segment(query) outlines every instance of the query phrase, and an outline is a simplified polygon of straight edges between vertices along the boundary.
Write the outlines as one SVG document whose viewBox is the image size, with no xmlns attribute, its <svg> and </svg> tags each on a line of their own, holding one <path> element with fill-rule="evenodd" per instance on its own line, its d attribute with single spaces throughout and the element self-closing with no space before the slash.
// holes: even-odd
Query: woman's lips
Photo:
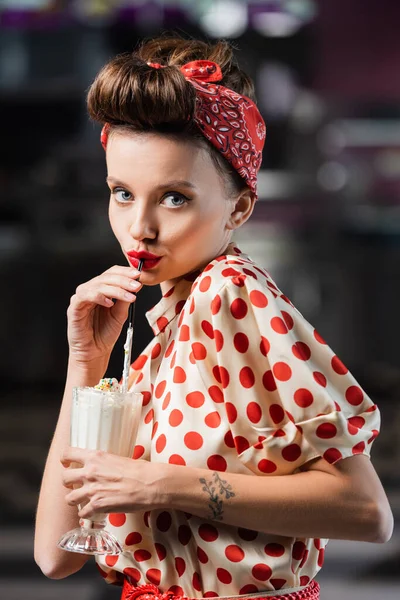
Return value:
<svg viewBox="0 0 400 600">
<path fill-rule="evenodd" d="M 143 262 L 142 270 L 148 270 L 154 268 L 160 261 L 162 257 L 160 257 L 156 259 L 140 259 L 144 261 Z M 130 263 L 133 267 L 137 268 L 139 263 L 139 258 L 136 258 L 128 255 L 128 259 Z"/>
</svg>

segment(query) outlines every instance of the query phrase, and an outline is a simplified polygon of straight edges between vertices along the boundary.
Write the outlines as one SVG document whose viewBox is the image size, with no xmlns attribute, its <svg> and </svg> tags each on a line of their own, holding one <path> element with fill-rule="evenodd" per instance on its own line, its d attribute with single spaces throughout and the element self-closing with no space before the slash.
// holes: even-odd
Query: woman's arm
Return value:
<svg viewBox="0 0 400 600">
<path fill-rule="evenodd" d="M 77 386 L 94 386 L 104 375 L 107 365 L 98 365 L 91 370 L 78 366 L 70 361 L 68 371 L 64 395 L 58 421 L 47 459 L 40 492 L 36 518 L 34 549 L 34 557 L 36 562 L 46 576 L 55 579 L 63 578 L 80 570 L 90 556 L 68 552 L 57 548 L 56 544 L 61 535 L 73 528 L 78 527 L 78 513 L 77 508 L 68 506 L 65 501 L 65 490 L 61 479 L 63 468 L 60 462 L 60 456 L 70 442 L 70 415 L 72 396 L 72 387 Z"/>
<path fill-rule="evenodd" d="M 64 469 L 63 482 L 69 488 L 78 482 L 82 486 L 66 494 L 66 501 L 72 506 L 88 500 L 79 515 L 84 518 L 90 518 L 94 512 L 134 512 L 138 510 L 173 509 L 187 512 L 212 521 L 222 521 L 230 525 L 282 536 L 342 539 L 383 543 L 391 538 L 393 527 L 393 516 L 386 496 L 368 456 L 358 455 L 344 459 L 332 466 L 324 459 L 313 460 L 303 468 L 307 470 L 288 475 L 274 476 L 256 476 L 213 471 L 190 467 L 128 459 L 105 453 L 69 448 L 63 455 L 64 464 L 74 461 L 82 463 L 82 468 Z"/>
<path fill-rule="evenodd" d="M 298 537 L 326 538 L 384 543 L 390 539 L 393 529 L 393 516 L 386 496 L 376 473 L 368 457 L 359 455 L 340 461 L 333 466 L 320 458 L 309 470 L 286 476 L 253 477 L 245 475 L 188 469 L 177 467 L 174 477 L 167 486 L 165 505 L 212 519 L 217 519 L 236 526 L 283 536 Z"/>
</svg>

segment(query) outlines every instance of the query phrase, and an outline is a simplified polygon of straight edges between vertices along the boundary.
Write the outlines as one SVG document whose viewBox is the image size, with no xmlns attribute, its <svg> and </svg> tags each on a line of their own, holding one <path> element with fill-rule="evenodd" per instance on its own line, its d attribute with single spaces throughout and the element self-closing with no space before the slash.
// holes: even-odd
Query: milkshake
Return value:
<svg viewBox="0 0 400 600">
<path fill-rule="evenodd" d="M 99 450 L 125 457 L 132 458 L 136 439 L 142 403 L 142 395 L 138 393 L 122 392 L 116 379 L 101 379 L 96 387 L 77 387 L 73 389 L 73 398 L 71 412 L 70 446 L 92 450 Z M 63 535 L 58 544 L 61 549 L 88 554 L 120 554 L 123 550 L 114 536 L 108 532 L 104 530 L 106 515 L 98 513 L 89 519 L 80 519 L 80 529 L 76 529 Z M 71 468 L 79 468 L 80 464 L 72 464 Z"/>
</svg>

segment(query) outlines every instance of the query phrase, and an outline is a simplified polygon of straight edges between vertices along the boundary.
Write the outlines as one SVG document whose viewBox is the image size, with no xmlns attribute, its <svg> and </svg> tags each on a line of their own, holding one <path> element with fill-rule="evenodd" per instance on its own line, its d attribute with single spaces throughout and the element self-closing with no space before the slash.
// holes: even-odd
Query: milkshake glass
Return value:
<svg viewBox="0 0 400 600">
<path fill-rule="evenodd" d="M 133 392 L 125 392 L 87 387 L 74 387 L 73 392 L 73 399 L 71 412 L 70 445 L 74 447 L 93 450 L 99 450 L 125 457 L 132 457 L 136 439 L 142 404 L 142 394 Z M 115 536 L 105 530 L 106 514 L 97 513 L 89 519 L 80 519 L 80 527 L 64 534 L 60 539 L 57 546 L 64 550 L 92 555 L 97 554 L 119 554 L 124 551 Z M 80 467 L 75 462 L 71 467 Z"/>
</svg>

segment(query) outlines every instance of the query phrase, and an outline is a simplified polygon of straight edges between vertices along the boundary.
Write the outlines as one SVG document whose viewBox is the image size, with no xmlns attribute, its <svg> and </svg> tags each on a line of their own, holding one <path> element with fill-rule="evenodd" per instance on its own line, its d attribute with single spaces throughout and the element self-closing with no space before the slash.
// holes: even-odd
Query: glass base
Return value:
<svg viewBox="0 0 400 600">
<path fill-rule="evenodd" d="M 67 551 L 91 555 L 117 555 L 122 553 L 123 549 L 117 539 L 111 534 L 104 530 L 102 526 L 99 527 L 97 523 L 84 520 L 86 525 L 70 531 L 64 534 L 60 539 L 57 545 L 59 548 Z"/>
</svg>

